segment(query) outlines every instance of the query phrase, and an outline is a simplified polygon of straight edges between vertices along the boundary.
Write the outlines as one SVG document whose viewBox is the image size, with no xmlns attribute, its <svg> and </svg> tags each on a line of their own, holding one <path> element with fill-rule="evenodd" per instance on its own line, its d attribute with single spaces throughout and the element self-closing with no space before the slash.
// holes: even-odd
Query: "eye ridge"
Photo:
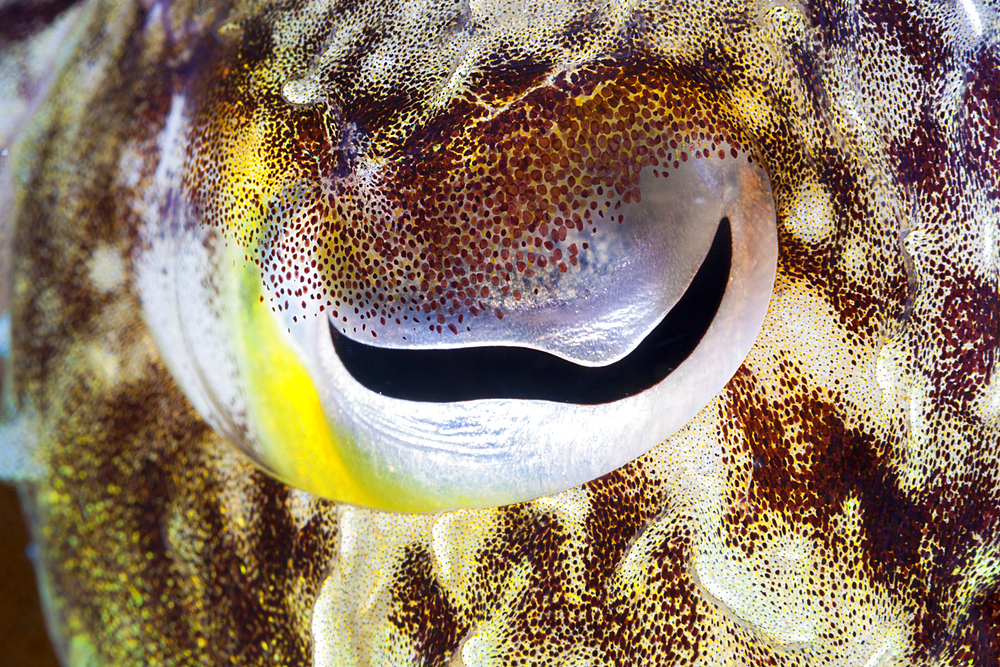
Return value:
<svg viewBox="0 0 1000 667">
<path fill-rule="evenodd" d="M 614 402 L 642 392 L 659 383 L 678 367 L 697 347 L 713 320 L 724 295 L 730 274 L 732 257 L 732 235 L 729 220 L 723 217 L 709 252 L 685 293 L 664 318 L 633 351 L 619 361 L 600 367 L 583 366 L 539 350 L 506 346 L 481 346 L 465 348 L 412 350 L 374 347 L 341 336 L 331 322 L 330 330 L 334 348 L 344 366 L 354 379 L 371 391 L 397 399 L 426 402 L 452 402 L 482 399 L 521 399 L 592 405 Z"/>
</svg>

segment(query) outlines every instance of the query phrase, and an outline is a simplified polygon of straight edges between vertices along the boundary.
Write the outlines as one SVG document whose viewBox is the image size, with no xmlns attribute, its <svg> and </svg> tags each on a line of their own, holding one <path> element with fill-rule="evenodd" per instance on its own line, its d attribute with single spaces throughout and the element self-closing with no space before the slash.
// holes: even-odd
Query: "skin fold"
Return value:
<svg viewBox="0 0 1000 667">
<path fill-rule="evenodd" d="M 0 60 L 6 104 L 0 190 L 10 271 L 11 369 L 5 390 L 12 413 L 0 444 L 32 530 L 43 604 L 56 649 L 65 665 L 994 665 L 1000 662 L 1000 514 L 997 453 L 1000 442 L 1000 379 L 994 378 L 1000 322 L 1000 69 L 995 8 L 973 0 L 935 2 L 471 3 L 80 0 L 73 4 L 0 4 Z M 300 166 L 312 105 L 295 106 L 283 84 L 308 69 L 339 91 L 339 113 L 388 154 L 469 125 L 485 107 L 533 103 L 559 66 L 636 90 L 670 89 L 731 129 L 769 174 L 777 220 L 778 266 L 770 308 L 754 346 L 734 377 L 684 428 L 637 460 L 585 485 L 540 499 L 501 507 L 422 514 L 384 512 L 313 497 L 267 476 L 210 426 L 177 384 L 148 326 L 136 280 L 172 106 L 183 98 L 204 141 L 188 151 L 189 182 L 232 184 L 241 149 L 269 183 Z M 455 35 L 478 35 L 484 49 L 458 77 Z M 356 169 L 343 150 L 328 169 Z M 468 81 L 478 81 L 479 98 L 464 96 Z"/>
</svg>

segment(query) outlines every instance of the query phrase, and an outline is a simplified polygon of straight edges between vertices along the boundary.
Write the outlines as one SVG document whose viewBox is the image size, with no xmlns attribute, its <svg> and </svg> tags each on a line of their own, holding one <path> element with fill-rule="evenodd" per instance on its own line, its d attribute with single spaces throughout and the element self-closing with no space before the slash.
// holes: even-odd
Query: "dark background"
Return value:
<svg viewBox="0 0 1000 667">
<path fill-rule="evenodd" d="M 29 543 L 29 536 L 20 509 L 17 493 L 12 487 L 0 483 L 0 662 L 6 667 L 57 667 L 58 665 L 45 629 L 32 567 L 25 550 Z"/>
</svg>

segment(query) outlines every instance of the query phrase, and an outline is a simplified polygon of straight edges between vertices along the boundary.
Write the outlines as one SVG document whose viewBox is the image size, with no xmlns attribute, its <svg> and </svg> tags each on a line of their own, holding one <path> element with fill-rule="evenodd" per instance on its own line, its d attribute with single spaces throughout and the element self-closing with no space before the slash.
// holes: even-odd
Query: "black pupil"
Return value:
<svg viewBox="0 0 1000 667">
<path fill-rule="evenodd" d="M 374 392 L 397 399 L 428 402 L 451 402 L 480 399 L 532 399 L 575 404 L 600 404 L 616 401 L 642 392 L 659 383 L 678 367 L 698 345 L 713 320 L 724 295 L 730 272 L 732 254 L 730 222 L 723 217 L 707 256 L 686 292 L 656 328 L 627 356 L 607 366 L 586 367 L 541 351 L 517 347 L 487 346 L 452 349 L 407 350 L 374 347 L 351 340 L 330 327 L 334 347 L 346 369 L 359 383 Z"/>
</svg>

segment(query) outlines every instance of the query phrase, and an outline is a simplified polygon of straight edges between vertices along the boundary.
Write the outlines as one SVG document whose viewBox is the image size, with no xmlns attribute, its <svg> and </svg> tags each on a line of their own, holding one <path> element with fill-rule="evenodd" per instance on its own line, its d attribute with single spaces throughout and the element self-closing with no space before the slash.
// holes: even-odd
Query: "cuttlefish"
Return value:
<svg viewBox="0 0 1000 667">
<path fill-rule="evenodd" d="M 0 5 L 0 80 L 4 86 L 1 166 L 9 321 L 0 474 L 17 484 L 31 533 L 47 626 L 64 665 L 997 665 L 1000 660 L 1000 379 L 995 376 L 1000 318 L 1000 73 L 997 10 L 979 0 L 863 2 L 773 0 L 696 2 L 316 0 L 84 0 Z"/>
</svg>

